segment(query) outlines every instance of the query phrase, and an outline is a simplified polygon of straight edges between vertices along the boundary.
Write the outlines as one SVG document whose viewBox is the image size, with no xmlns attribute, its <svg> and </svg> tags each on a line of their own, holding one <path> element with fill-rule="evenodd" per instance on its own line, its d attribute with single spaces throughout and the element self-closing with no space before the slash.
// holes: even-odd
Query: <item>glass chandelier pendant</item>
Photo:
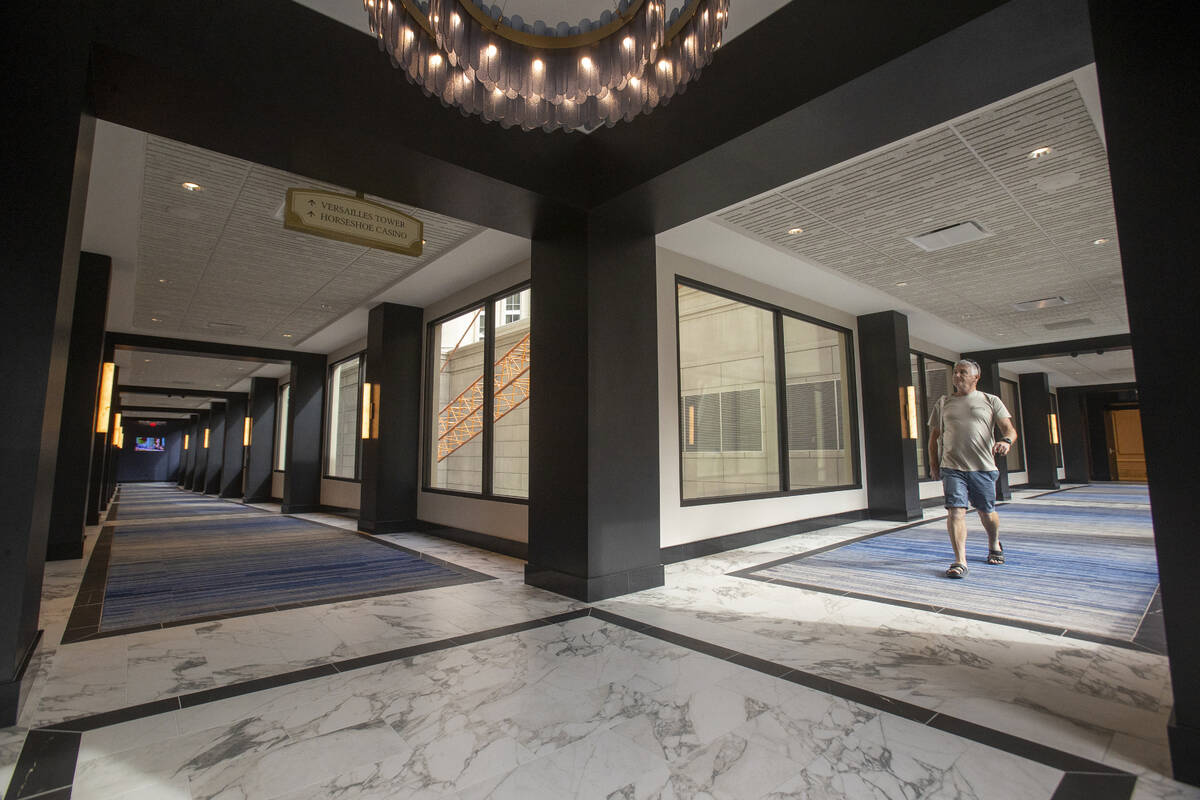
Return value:
<svg viewBox="0 0 1200 800">
<path fill-rule="evenodd" d="M 666 104 L 710 63 L 728 21 L 728 0 L 690 0 L 667 16 L 665 0 L 621 0 L 615 11 L 605 11 L 597 22 L 585 19 L 572 28 L 564 22 L 552 28 L 539 21 L 529 26 L 519 16 L 503 17 L 499 6 L 480 7 L 471 0 L 363 0 L 373 34 L 394 65 L 425 92 L 464 112 L 511 127 L 592 131 L 602 125 L 609 127 Z"/>
</svg>

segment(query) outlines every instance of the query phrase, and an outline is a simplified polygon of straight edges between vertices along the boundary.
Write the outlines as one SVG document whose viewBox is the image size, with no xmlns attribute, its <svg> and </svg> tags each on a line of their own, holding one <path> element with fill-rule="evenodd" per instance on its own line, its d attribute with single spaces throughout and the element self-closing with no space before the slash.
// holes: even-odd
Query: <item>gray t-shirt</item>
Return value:
<svg viewBox="0 0 1200 800">
<path fill-rule="evenodd" d="M 935 403 L 929 421 L 929 429 L 940 429 L 941 467 L 966 471 L 992 471 L 997 469 L 992 451 L 995 445 L 994 432 L 997 421 L 1012 417 L 999 397 L 976 390 L 966 395 L 946 395 Z"/>
</svg>

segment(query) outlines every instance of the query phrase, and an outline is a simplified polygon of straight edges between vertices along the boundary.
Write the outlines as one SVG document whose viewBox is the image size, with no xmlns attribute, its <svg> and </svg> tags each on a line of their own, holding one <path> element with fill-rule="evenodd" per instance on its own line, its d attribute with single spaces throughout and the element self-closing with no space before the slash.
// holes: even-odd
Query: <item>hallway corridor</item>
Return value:
<svg viewBox="0 0 1200 800">
<path fill-rule="evenodd" d="M 9 798 L 288 798 L 936 798 L 1198 798 L 1200 790 L 1169 780 L 1165 734 L 1170 698 L 1166 658 L 1147 647 L 1029 629 L 1020 618 L 992 621 L 738 575 L 903 526 L 861 521 L 667 566 L 666 586 L 588 606 L 523 584 L 522 561 L 421 534 L 392 534 L 376 538 L 480 578 L 471 582 L 252 613 L 242 608 L 208 619 L 61 644 L 100 527 L 89 529 L 85 559 L 47 564 L 41 645 L 30 669 L 35 678 L 18 727 L 0 730 L 0 776 Z M 322 513 L 289 517 L 165 488 L 122 487 L 115 520 L 106 522 L 120 554 L 120 532 L 152 524 L 155 504 L 180 528 L 192 524 L 164 510 L 187 504 L 210 525 L 247 518 L 304 521 L 314 530 L 355 529 L 353 520 Z M 1072 514 L 1145 511 L 1144 490 L 1097 485 L 1047 494 L 1018 490 L 1010 509 L 1037 515 L 1060 536 L 1150 541 L 1150 527 L 1072 528 Z M 981 562 L 982 533 L 972 519 L 969 582 L 988 569 Z M 1015 584 L 1021 555 L 1013 548 L 1011 570 Z M 931 578 L 930 591 L 944 592 L 946 581 Z"/>
</svg>

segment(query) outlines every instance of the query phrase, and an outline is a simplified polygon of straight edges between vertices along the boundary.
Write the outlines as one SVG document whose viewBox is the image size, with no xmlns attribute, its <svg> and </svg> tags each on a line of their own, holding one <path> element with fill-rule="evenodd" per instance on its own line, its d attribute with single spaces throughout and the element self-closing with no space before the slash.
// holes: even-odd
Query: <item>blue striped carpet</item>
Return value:
<svg viewBox="0 0 1200 800">
<path fill-rule="evenodd" d="M 100 626 L 101 631 L 170 623 L 198 617 L 228 615 L 294 603 L 311 604 L 319 600 L 416 590 L 479 580 L 486 576 L 426 561 L 413 554 L 351 532 L 293 518 L 265 514 L 260 516 L 115 527 Z"/>
<path fill-rule="evenodd" d="M 1004 566 L 986 566 L 987 539 L 975 514 L 969 514 L 967 552 L 970 574 L 961 581 L 942 577 L 953 557 L 943 519 L 745 572 L 747 576 L 837 592 L 846 592 L 938 608 L 968 616 L 983 615 L 1132 642 L 1159 582 L 1148 509 L 1076 507 L 1018 503 L 1000 506 L 1001 536 L 1008 562 Z"/>
<path fill-rule="evenodd" d="M 1149 505 L 1150 501 L 1147 484 L 1093 484 L 1086 486 L 1064 490 L 1044 495 L 1045 500 L 1081 502 L 1103 504 L 1138 504 Z"/>
<path fill-rule="evenodd" d="M 123 521 L 196 516 L 200 515 L 262 513 L 256 509 L 237 503 L 196 496 L 170 502 L 162 500 L 126 500 L 124 491 L 115 508 L 108 516 L 109 521 L 119 520 Z"/>
</svg>

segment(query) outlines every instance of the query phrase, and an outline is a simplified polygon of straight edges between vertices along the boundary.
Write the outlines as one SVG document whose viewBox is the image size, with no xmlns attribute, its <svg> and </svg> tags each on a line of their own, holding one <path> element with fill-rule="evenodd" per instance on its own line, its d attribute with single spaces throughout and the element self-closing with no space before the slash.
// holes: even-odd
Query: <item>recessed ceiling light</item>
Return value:
<svg viewBox="0 0 1200 800">
<path fill-rule="evenodd" d="M 796 227 L 791 229 L 786 232 L 790 235 L 798 235 L 803 233 L 803 228 Z"/>
<path fill-rule="evenodd" d="M 422 239 L 421 242 L 422 245 L 424 245 L 426 244 L 426 240 L 424 239 Z"/>
<path fill-rule="evenodd" d="M 282 333 L 282 337 L 285 338 L 292 338 L 294 334 L 290 333 Z"/>
<path fill-rule="evenodd" d="M 157 323 L 162 321 L 161 318 L 157 317 L 151 317 L 150 321 L 153 322 Z"/>
<path fill-rule="evenodd" d="M 1092 244 L 1095 246 L 1101 246 L 1107 244 L 1110 240 L 1107 238 L 1100 238 L 1093 240 Z"/>
<path fill-rule="evenodd" d="M 904 287 L 908 285 L 908 281 L 903 281 L 895 284 L 895 286 L 900 287 Z"/>
<path fill-rule="evenodd" d="M 325 312 L 333 312 L 333 306 L 327 303 L 321 303 L 319 306 L 319 310 Z"/>
<path fill-rule="evenodd" d="M 163 278 L 164 279 L 158 279 L 158 283 L 161 284 L 165 285 L 170 283 L 171 282 L 167 279 Z"/>
<path fill-rule="evenodd" d="M 1031 159 L 1037 159 L 1048 155 L 1052 152 L 1052 148 L 1047 146 L 1034 149 L 1027 154 L 1027 157 Z"/>
<path fill-rule="evenodd" d="M 189 181 L 186 181 L 181 184 L 181 187 L 190 192 L 196 192 L 203 191 L 204 187 L 197 183 Z"/>
<path fill-rule="evenodd" d="M 144 358 L 144 363 L 150 363 L 151 361 L 151 359 L 147 358 L 145 360 Z"/>
</svg>

